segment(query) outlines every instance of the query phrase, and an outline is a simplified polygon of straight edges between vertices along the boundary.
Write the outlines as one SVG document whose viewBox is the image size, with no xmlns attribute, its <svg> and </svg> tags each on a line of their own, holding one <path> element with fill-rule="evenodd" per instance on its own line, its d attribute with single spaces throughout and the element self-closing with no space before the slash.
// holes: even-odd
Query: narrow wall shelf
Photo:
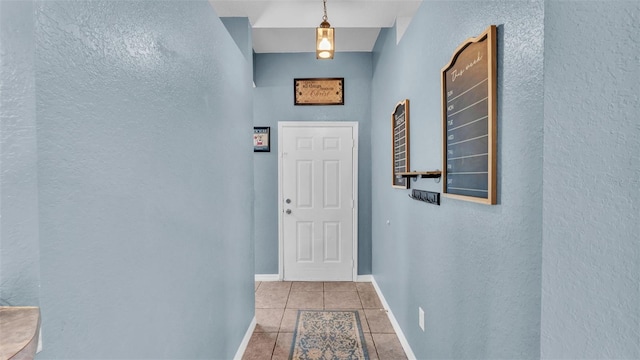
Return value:
<svg viewBox="0 0 640 360">
<path fill-rule="evenodd" d="M 440 170 L 436 170 L 436 171 L 412 172 L 401 172 L 396 174 L 400 176 L 407 178 L 419 178 L 417 177 L 426 178 L 440 178 L 442 174 Z"/>
</svg>

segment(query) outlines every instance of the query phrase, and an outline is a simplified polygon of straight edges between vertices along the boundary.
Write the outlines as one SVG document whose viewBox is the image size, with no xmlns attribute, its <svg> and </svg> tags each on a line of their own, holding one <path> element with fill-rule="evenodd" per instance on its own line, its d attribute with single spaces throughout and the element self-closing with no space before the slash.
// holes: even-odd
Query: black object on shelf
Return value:
<svg viewBox="0 0 640 360">
<path fill-rule="evenodd" d="M 411 172 L 401 172 L 396 174 L 405 177 L 410 178 L 414 178 L 414 179 L 419 177 L 424 178 L 439 178 L 441 177 L 441 173 L 440 169 L 435 171 Z"/>
<path fill-rule="evenodd" d="M 409 197 L 415 200 L 424 202 L 440 206 L 440 193 L 415 189 L 413 189 L 411 194 L 408 194 Z"/>
</svg>

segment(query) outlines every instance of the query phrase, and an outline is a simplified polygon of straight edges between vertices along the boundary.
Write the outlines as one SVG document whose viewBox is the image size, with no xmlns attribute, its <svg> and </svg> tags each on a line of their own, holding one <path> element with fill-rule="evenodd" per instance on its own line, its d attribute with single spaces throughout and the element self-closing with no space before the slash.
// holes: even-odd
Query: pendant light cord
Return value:
<svg viewBox="0 0 640 360">
<path fill-rule="evenodd" d="M 328 19 L 327 15 L 326 0 L 323 0 L 324 10 L 324 14 L 322 19 L 326 22 Z"/>
</svg>

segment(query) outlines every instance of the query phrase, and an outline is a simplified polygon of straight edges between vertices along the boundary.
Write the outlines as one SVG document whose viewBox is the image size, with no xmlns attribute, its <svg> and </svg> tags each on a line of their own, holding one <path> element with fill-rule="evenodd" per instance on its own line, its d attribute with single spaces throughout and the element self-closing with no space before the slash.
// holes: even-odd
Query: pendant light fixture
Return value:
<svg viewBox="0 0 640 360">
<path fill-rule="evenodd" d="M 333 59 L 335 50 L 334 29 L 330 25 L 328 21 L 326 5 L 326 0 L 323 0 L 324 8 L 324 14 L 322 18 L 323 20 L 319 27 L 316 28 L 316 59 Z"/>
</svg>

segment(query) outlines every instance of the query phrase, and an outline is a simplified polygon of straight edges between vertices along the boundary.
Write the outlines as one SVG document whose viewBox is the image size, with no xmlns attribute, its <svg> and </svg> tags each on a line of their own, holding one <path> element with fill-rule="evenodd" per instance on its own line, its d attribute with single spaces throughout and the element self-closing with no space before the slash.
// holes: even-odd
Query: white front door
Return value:
<svg viewBox="0 0 640 360">
<path fill-rule="evenodd" d="M 281 273 L 284 280 L 311 281 L 354 281 L 356 274 L 356 225 L 357 211 L 356 207 L 357 181 L 357 123 L 349 122 L 323 123 L 305 122 L 279 122 L 280 215 Z"/>
</svg>

